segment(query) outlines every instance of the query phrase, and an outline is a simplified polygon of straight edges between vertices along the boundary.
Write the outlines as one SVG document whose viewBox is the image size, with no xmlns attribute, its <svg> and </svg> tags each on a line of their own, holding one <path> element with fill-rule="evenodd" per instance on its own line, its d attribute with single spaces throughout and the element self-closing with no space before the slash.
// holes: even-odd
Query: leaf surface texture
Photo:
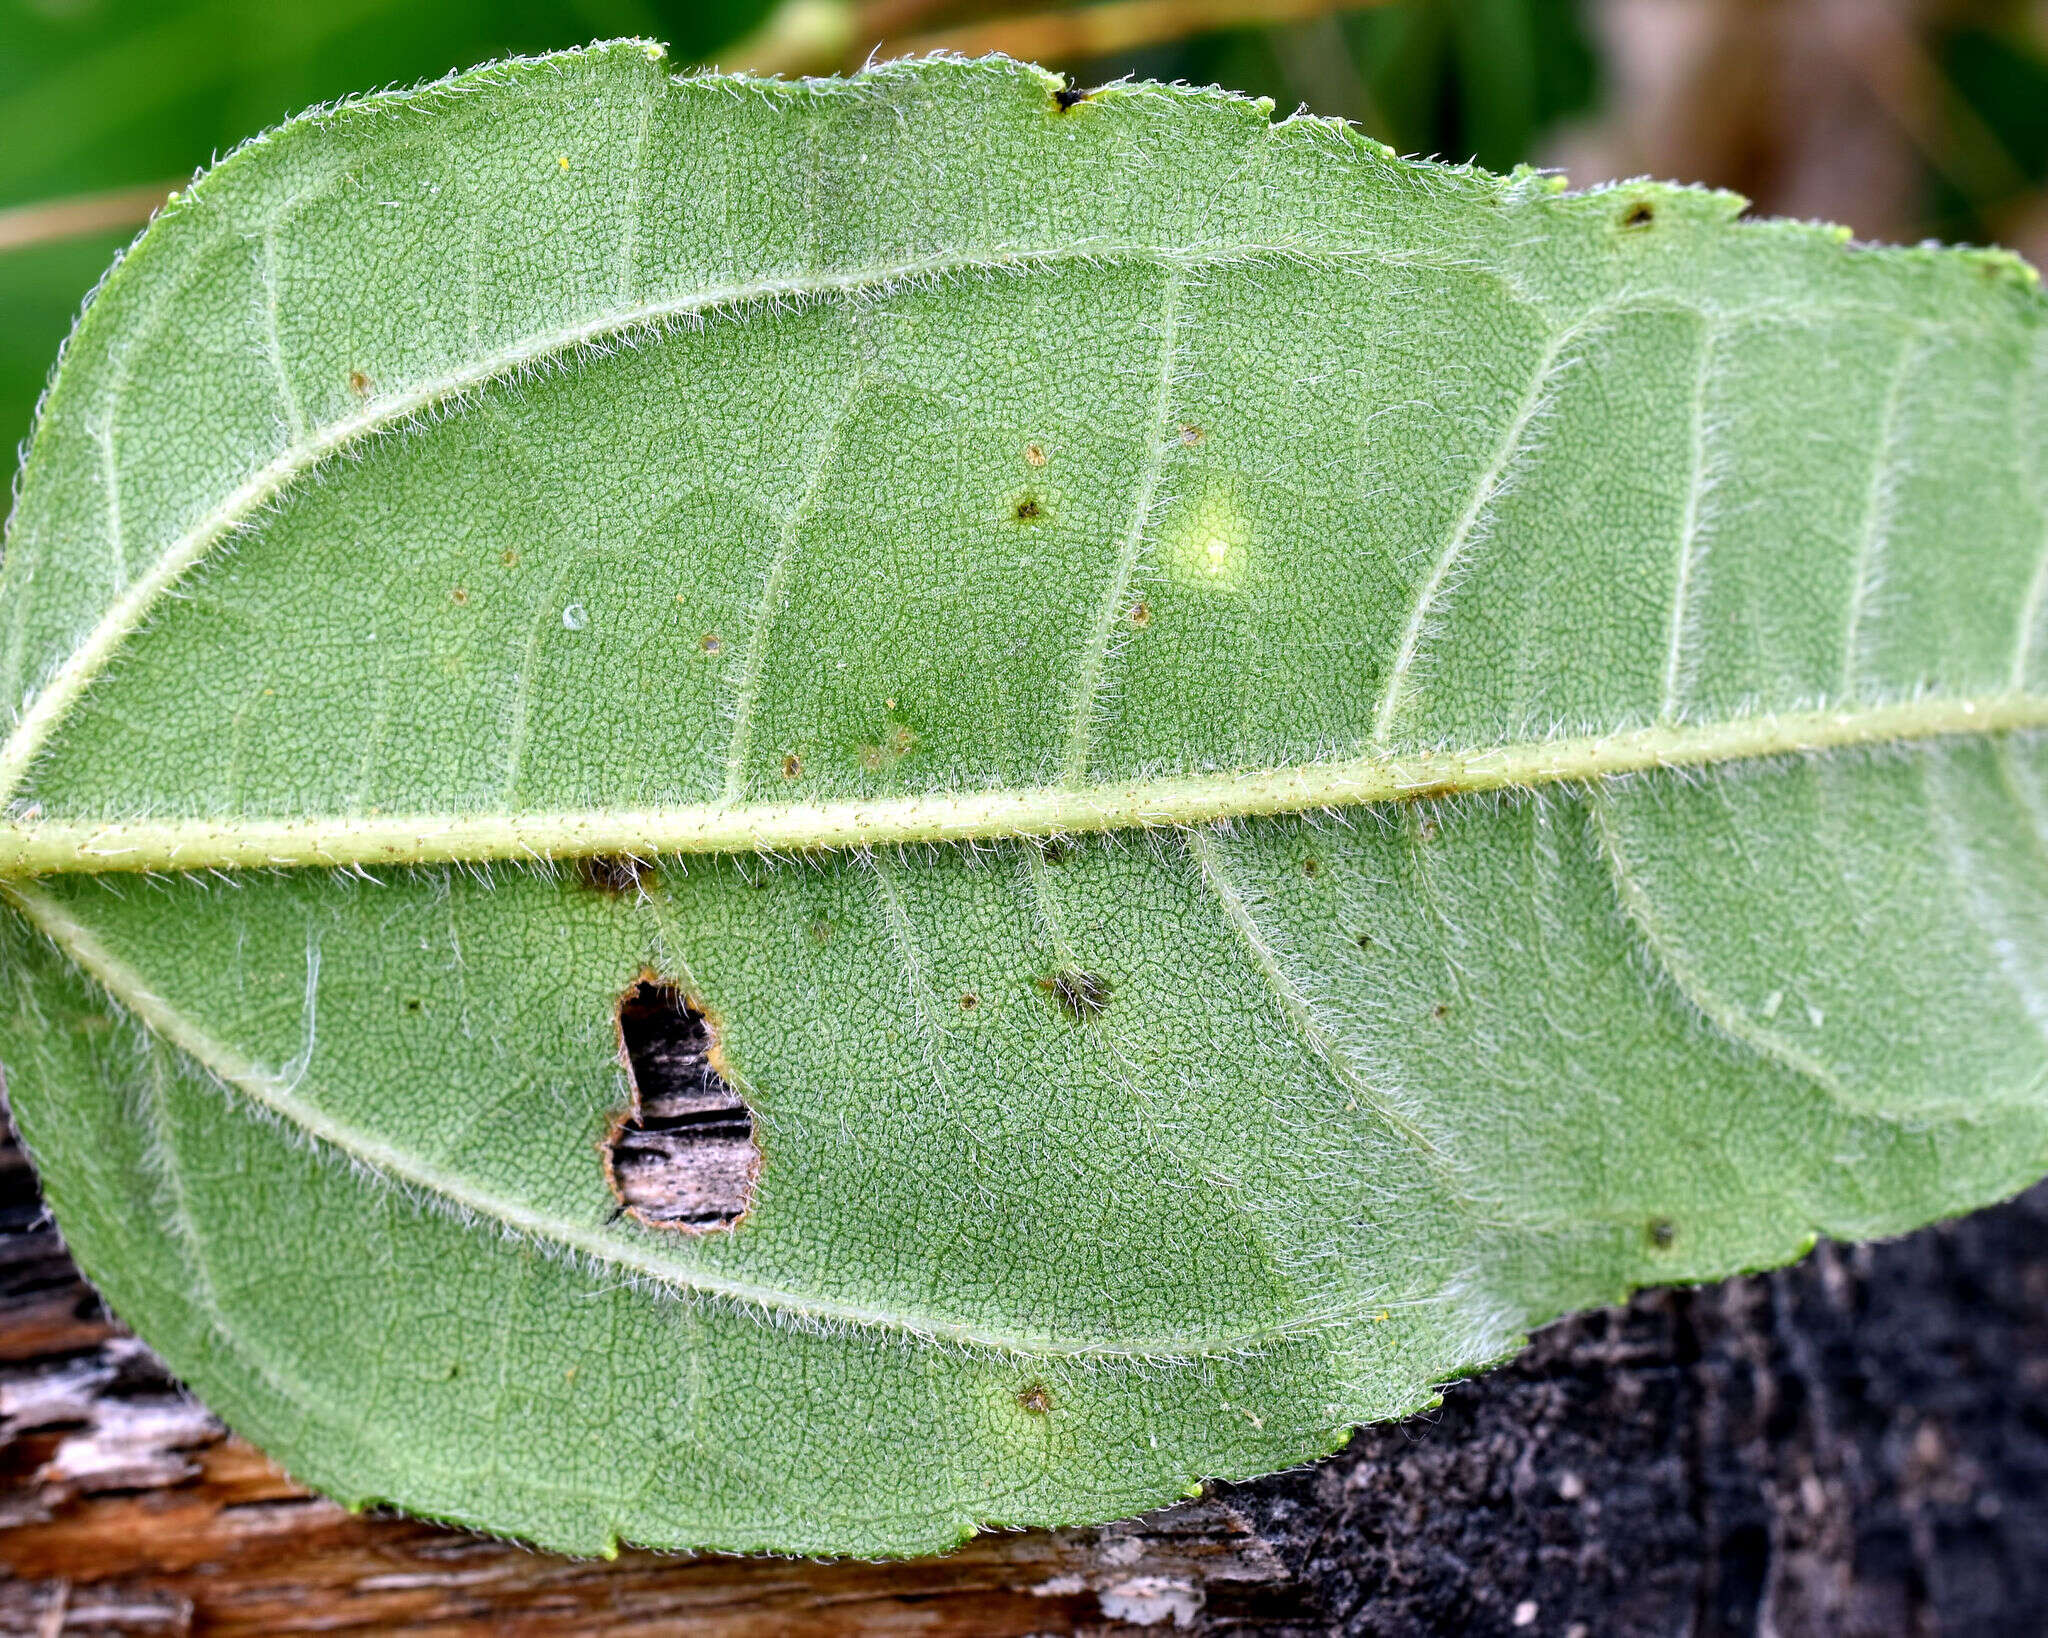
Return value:
<svg viewBox="0 0 2048 1638">
<path fill-rule="evenodd" d="M 1562 196 L 1544 179 L 1400 162 L 1341 128 L 1216 94 L 1126 85 L 1064 107 L 1037 69 L 942 60 L 797 87 L 688 76 L 635 42 L 496 69 L 297 120 L 218 165 L 125 258 L 79 323 L 29 456 L 0 574 L 0 879 L 8 1088 L 70 1242 L 117 1307 L 216 1408 L 313 1484 L 581 1551 L 648 1545 L 912 1553 L 985 1525 L 1095 1520 L 1322 1453 L 1570 1308 L 1796 1257 L 1815 1234 L 1886 1234 L 2000 1197 L 2047 1168 L 2048 893 L 2042 297 L 1996 253 L 1864 250 L 1810 225 L 1737 223 L 1729 196 L 1637 185 Z M 701 1008 L 761 1150 L 750 1209 L 733 1229 L 691 1235 L 621 1216 L 601 1155 L 628 1097 L 615 1014 L 646 974 Z"/>
</svg>

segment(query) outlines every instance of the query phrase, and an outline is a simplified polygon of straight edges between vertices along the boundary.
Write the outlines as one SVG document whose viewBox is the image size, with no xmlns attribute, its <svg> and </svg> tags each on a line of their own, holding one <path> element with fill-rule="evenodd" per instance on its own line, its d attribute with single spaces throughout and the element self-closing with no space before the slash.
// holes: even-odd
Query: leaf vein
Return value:
<svg viewBox="0 0 2048 1638">
<path fill-rule="evenodd" d="M 1168 432 L 1177 355 L 1180 303 L 1187 279 L 1183 270 L 1172 268 L 1163 282 L 1159 319 L 1160 339 L 1157 383 L 1150 409 L 1150 440 L 1145 449 L 1131 507 L 1131 516 L 1110 577 L 1080 653 L 1074 690 L 1074 705 L 1063 762 L 1063 778 L 1070 787 L 1084 784 L 1111 633 L 1128 597 L 1130 582 L 1142 552 L 1170 442 Z"/>
<path fill-rule="evenodd" d="M 1454 1205 L 1469 1213 L 1477 1204 L 1459 1180 L 1452 1159 L 1417 1123 L 1372 1083 L 1315 1015 L 1313 1004 L 1286 970 L 1273 943 L 1259 923 L 1239 886 L 1228 876 L 1211 829 L 1196 826 L 1183 832 L 1186 848 L 1206 886 L 1249 955 L 1256 970 L 1293 1034 L 1347 1093 L 1372 1112 L 1382 1125 L 1411 1147 Z"/>
<path fill-rule="evenodd" d="M 1919 345 L 1911 339 L 1902 342 L 1883 397 L 1859 534 L 1853 558 L 1844 640 L 1840 693 L 1844 699 L 1853 697 L 1867 606 L 1874 594 L 1883 537 L 1890 527 L 1892 459 L 1901 402 L 1910 367 Z"/>
<path fill-rule="evenodd" d="M 1717 337 L 1712 322 L 1704 322 L 1689 409 L 1689 474 L 1678 538 L 1678 563 L 1668 635 L 1662 700 L 1658 721 L 1669 723 L 1677 718 L 1691 583 L 1696 568 L 1700 507 L 1705 479 L 1706 444 L 1705 403 Z"/>
<path fill-rule="evenodd" d="M 1741 1008 L 1719 993 L 1690 961 L 1661 922 L 1654 900 L 1626 858 L 1608 801 L 1597 790 L 1589 795 L 1587 808 L 1621 916 L 1634 930 L 1645 954 L 1702 1019 L 1722 1038 L 1786 1069 L 1823 1092 L 1833 1102 L 1851 1113 L 1863 1114 L 1837 1075 L 1816 1057 L 1791 1043 L 1777 1032 L 1757 1025 Z"/>
<path fill-rule="evenodd" d="M 753 721 L 758 699 L 767 643 L 782 606 L 799 533 L 811 514 L 824 477 L 831 466 L 865 387 L 866 375 L 857 368 L 845 394 L 822 434 L 801 491 L 784 515 L 750 628 L 736 683 L 726 761 L 723 801 L 728 806 L 738 806 L 745 794 L 746 761 L 752 749 Z"/>
</svg>

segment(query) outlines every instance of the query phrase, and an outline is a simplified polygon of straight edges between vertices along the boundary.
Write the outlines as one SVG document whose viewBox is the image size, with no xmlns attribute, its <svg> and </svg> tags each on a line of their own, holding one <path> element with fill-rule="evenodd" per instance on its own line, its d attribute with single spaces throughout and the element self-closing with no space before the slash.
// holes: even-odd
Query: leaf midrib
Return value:
<svg viewBox="0 0 2048 1638">
<path fill-rule="evenodd" d="M 650 808 L 498 813 L 196 818 L 115 821 L 27 818 L 0 823 L 0 879 L 67 873 L 252 868 L 406 866 L 493 860 L 553 860 L 600 856 L 821 850 L 1188 826 L 1226 820 L 1492 790 L 1597 781 L 1618 775 L 1963 735 L 1981 736 L 2048 727 L 2048 694 L 2002 693 L 1640 727 L 1608 733 L 1076 787 L 1052 784 L 1011 790 L 951 791 L 797 804 L 707 802 Z"/>
</svg>

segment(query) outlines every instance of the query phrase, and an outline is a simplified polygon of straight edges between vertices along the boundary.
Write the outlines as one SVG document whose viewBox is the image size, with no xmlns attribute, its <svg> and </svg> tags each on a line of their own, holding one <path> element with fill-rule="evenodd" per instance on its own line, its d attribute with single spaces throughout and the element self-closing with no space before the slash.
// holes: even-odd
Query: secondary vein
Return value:
<svg viewBox="0 0 2048 1638">
<path fill-rule="evenodd" d="M 1131 506 L 1131 515 L 1117 558 L 1080 655 L 1074 692 L 1074 708 L 1063 764 L 1066 784 L 1084 784 L 1110 636 L 1127 598 L 1131 579 L 1144 545 L 1166 459 L 1178 340 L 1180 303 L 1185 283 L 1185 272 L 1173 268 L 1164 280 L 1159 321 L 1160 339 L 1157 383 L 1148 421 L 1149 436 Z"/>
</svg>

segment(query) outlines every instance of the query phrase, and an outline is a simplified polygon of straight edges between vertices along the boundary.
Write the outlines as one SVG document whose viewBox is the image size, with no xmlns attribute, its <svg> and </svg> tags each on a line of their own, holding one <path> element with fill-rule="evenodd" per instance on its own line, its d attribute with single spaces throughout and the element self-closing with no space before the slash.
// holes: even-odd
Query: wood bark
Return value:
<svg viewBox="0 0 2048 1638">
<path fill-rule="evenodd" d="M 1819 1249 L 1800 1267 L 1703 1290 L 1644 1293 L 1626 1307 L 1552 1325 L 1512 1366 L 1448 1388 L 1442 1409 L 1400 1425 L 1364 1430 L 1339 1457 L 1103 1529 L 987 1535 L 948 1557 L 891 1564 L 623 1554 L 613 1562 L 575 1561 L 394 1515 L 353 1515 L 296 1485 L 212 1420 L 101 1307 L 43 1216 L 28 1163 L 10 1141 L 0 1148 L 0 1633 L 27 1636 L 378 1633 L 540 1635 L 968 1635 L 1186 1633 L 1758 1638 L 2039 1635 L 2048 1605 L 2048 1186 L 1974 1217 L 1882 1246 Z"/>
</svg>

